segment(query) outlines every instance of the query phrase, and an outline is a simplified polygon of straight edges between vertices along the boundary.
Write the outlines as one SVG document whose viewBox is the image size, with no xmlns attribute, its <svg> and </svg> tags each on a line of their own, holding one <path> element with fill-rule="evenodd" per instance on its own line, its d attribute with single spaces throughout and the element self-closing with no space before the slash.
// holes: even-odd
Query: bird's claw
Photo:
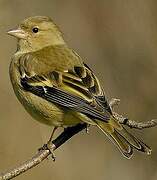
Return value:
<svg viewBox="0 0 157 180">
<path fill-rule="evenodd" d="M 54 151 L 55 145 L 51 142 L 49 142 L 45 145 L 47 145 L 47 149 L 51 152 L 51 156 L 54 162 L 56 159 L 56 157 Z"/>
<path fill-rule="evenodd" d="M 48 142 L 48 143 L 43 145 L 42 147 L 38 149 L 38 151 L 47 150 L 49 150 L 51 154 L 51 156 L 54 162 L 56 159 L 56 157 L 54 153 L 55 146 L 52 142 Z"/>
</svg>

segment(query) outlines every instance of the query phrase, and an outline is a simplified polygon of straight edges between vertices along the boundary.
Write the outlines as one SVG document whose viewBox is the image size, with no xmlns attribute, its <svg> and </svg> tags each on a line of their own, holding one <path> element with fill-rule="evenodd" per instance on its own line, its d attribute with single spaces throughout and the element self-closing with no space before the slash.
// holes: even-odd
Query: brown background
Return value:
<svg viewBox="0 0 157 180">
<path fill-rule="evenodd" d="M 46 140 L 50 134 L 51 128 L 42 125 L 35 121 L 27 114 L 14 95 L 9 79 L 8 70 L 11 56 L 16 51 L 16 41 L 12 38 L 8 37 L 5 32 L 9 29 L 15 27 L 20 21 L 29 16 L 38 15 L 47 15 L 53 18 L 56 23 L 60 26 L 70 47 L 74 48 L 94 70 L 101 81 L 108 97 L 117 97 L 121 99 L 121 104 L 118 109 L 118 111 L 128 115 L 127 116 L 138 121 L 143 121 L 157 117 L 157 86 L 156 82 L 157 78 L 157 1 L 155 0 L 90 0 L 26 0 L 0 0 L 0 171 L 7 169 L 31 157 L 36 151 Z M 152 155 L 148 156 L 135 152 L 135 156 L 130 160 L 125 160 L 110 142 L 95 128 L 91 128 L 89 136 L 84 132 L 76 137 L 56 151 L 57 159 L 55 163 L 50 160 L 45 161 L 39 166 L 16 179 L 23 180 L 48 180 L 52 179 L 63 180 L 115 180 L 157 180 L 157 145 L 156 141 L 157 133 L 157 128 L 141 131 L 133 132 L 145 140 L 153 149 Z"/>
</svg>

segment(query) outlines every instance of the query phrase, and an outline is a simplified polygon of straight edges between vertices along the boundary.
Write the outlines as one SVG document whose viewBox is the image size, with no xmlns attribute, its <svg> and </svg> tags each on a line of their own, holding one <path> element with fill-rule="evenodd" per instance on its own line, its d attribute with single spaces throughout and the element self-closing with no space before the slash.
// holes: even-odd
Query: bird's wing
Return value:
<svg viewBox="0 0 157 180">
<path fill-rule="evenodd" d="M 42 74 L 38 75 L 38 74 L 31 76 L 25 71 L 25 75 L 21 80 L 21 84 L 25 90 L 45 99 L 50 102 L 55 103 L 73 110 L 84 114 L 91 117 L 91 118 L 96 119 L 103 121 L 109 121 L 111 114 L 111 110 L 104 95 L 103 91 L 100 86 L 99 81 L 87 65 L 84 64 L 83 66 L 75 66 L 71 69 L 68 69 L 63 72 L 53 70 L 53 71 L 46 74 Z M 28 58 L 26 56 L 27 60 L 28 62 Z M 31 57 L 33 56 L 28 56 Z"/>
</svg>

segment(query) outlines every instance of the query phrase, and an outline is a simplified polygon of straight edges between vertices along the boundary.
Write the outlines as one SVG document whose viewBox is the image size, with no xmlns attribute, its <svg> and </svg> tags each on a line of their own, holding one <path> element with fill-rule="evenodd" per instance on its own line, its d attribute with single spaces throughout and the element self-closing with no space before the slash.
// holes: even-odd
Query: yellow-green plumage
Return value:
<svg viewBox="0 0 157 180">
<path fill-rule="evenodd" d="M 97 78 L 94 74 L 76 53 L 66 45 L 61 33 L 56 25 L 52 21 L 50 18 L 37 16 L 38 17 L 27 18 L 19 27 L 20 31 L 12 34 L 18 38 L 18 50 L 12 59 L 10 67 L 10 75 L 12 84 L 16 95 L 25 108 L 36 120 L 49 125 L 59 127 L 71 126 L 83 122 L 97 126 L 100 129 L 108 136 L 126 157 L 130 158 L 132 154 L 132 148 L 134 147 L 139 150 L 148 153 L 150 152 L 149 147 L 129 134 L 114 118 L 107 102 L 103 91 Z M 50 102 L 43 98 L 36 95 L 31 92 L 24 90 L 21 84 L 21 78 L 26 77 L 28 85 L 34 87 L 38 86 L 43 87 L 55 87 L 62 91 L 80 98 L 97 113 L 101 116 L 106 116 L 110 119 L 104 122 L 101 120 L 80 112 L 59 105 L 59 104 Z M 38 28 L 38 32 L 34 34 L 33 29 L 34 27 Z M 104 99 L 100 101 L 100 97 Z"/>
</svg>

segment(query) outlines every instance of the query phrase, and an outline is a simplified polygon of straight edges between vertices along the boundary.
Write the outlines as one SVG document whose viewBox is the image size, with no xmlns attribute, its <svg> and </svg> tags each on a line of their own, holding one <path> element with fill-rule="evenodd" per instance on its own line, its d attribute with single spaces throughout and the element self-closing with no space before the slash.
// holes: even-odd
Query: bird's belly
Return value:
<svg viewBox="0 0 157 180">
<path fill-rule="evenodd" d="M 73 111 L 66 108 L 64 108 L 60 106 L 47 101 L 44 99 L 33 94 L 29 92 L 23 91 L 19 89 L 18 92 L 16 89 L 18 88 L 15 88 L 14 91 L 17 97 L 22 104 L 26 110 L 33 118 L 42 123 L 46 124 L 50 126 L 58 126 L 62 127 L 67 126 L 71 126 L 80 123 L 81 120 L 77 116 Z"/>
</svg>

